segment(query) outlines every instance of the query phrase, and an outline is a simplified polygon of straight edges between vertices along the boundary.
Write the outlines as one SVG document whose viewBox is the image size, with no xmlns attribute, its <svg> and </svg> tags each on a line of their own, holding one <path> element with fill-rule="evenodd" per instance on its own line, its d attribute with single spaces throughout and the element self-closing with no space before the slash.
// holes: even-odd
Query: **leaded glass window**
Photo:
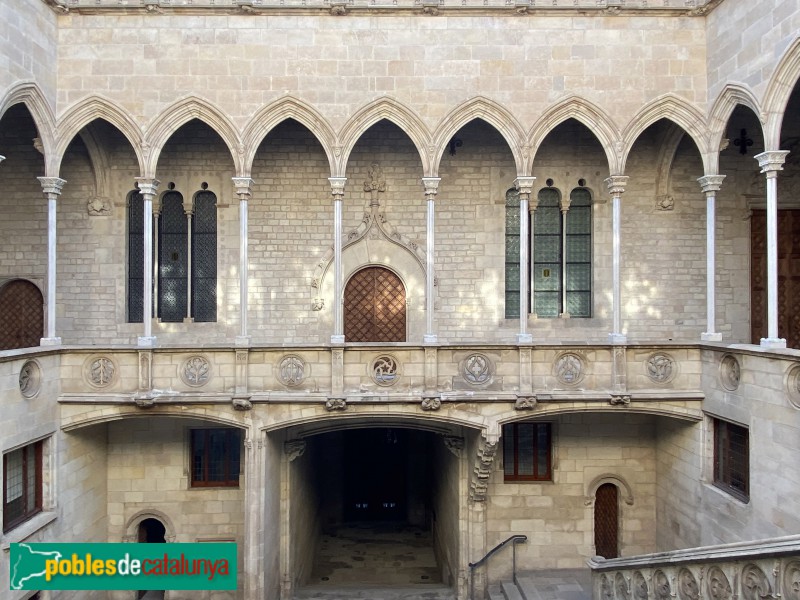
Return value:
<svg viewBox="0 0 800 600">
<path fill-rule="evenodd" d="M 506 194 L 505 225 L 505 318 L 515 318 L 520 316 L 520 205 L 519 192 L 515 189 L 509 189 Z"/>
<path fill-rule="evenodd" d="M 188 315 L 187 309 L 188 257 L 187 247 L 188 239 L 188 221 L 184 209 L 182 195 L 174 190 L 163 195 L 161 214 L 159 221 L 159 262 L 158 315 L 162 322 L 182 322 Z"/>
<path fill-rule="evenodd" d="M 144 201 L 142 195 L 136 191 L 131 191 L 128 196 L 128 277 L 127 302 L 128 322 L 143 322 L 144 248 L 143 239 L 144 235 L 143 210 Z"/>
<path fill-rule="evenodd" d="M 503 426 L 503 465 L 505 481 L 552 481 L 552 472 L 551 423 L 514 423 Z"/>
<path fill-rule="evenodd" d="M 543 188 L 538 195 L 538 207 L 534 215 L 533 268 L 534 312 L 540 317 L 557 317 L 561 313 L 562 249 L 562 214 L 560 208 L 560 194 L 555 188 Z"/>
<path fill-rule="evenodd" d="M 239 486 L 241 439 L 240 430 L 232 428 L 214 428 L 212 429 L 194 429 L 190 431 L 191 475 L 191 487 L 235 487 Z"/>
<path fill-rule="evenodd" d="M 217 314 L 216 291 L 217 267 L 217 216 L 216 197 L 214 193 L 204 190 L 196 194 L 194 202 L 194 210 L 192 240 L 192 315 L 195 321 L 202 322 L 211 322 L 216 321 Z"/>
<path fill-rule="evenodd" d="M 576 188 L 570 193 L 571 202 L 569 210 L 566 214 L 566 236 L 565 279 L 566 311 L 572 317 L 591 317 L 592 243 L 592 219 L 591 196 L 588 190 L 584 188 Z"/>
</svg>

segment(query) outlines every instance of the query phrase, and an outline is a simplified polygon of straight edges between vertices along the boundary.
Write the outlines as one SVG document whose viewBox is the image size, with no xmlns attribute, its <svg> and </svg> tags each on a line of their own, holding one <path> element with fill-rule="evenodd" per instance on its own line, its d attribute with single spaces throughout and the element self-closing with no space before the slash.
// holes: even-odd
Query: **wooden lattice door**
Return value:
<svg viewBox="0 0 800 600">
<path fill-rule="evenodd" d="M 613 484 L 605 483 L 598 487 L 596 493 L 594 511 L 595 541 L 595 554 L 607 558 L 615 558 L 619 556 L 619 546 L 618 542 L 619 524 L 618 488 Z"/>
<path fill-rule="evenodd" d="M 344 327 L 345 339 L 350 342 L 399 342 L 406 341 L 406 299 L 404 285 L 398 276 L 388 269 L 380 267 L 367 267 L 357 272 L 348 282 L 344 292 Z"/>
<path fill-rule="evenodd" d="M 0 288 L 0 350 L 22 348 L 39 346 L 43 331 L 44 322 L 43 307 L 43 297 L 37 286 L 26 280 L 17 279 L 8 282 Z"/>
<path fill-rule="evenodd" d="M 800 210 L 779 210 L 778 215 L 778 335 L 786 340 L 788 348 L 800 348 Z M 758 344 L 761 338 L 767 338 L 767 267 L 766 214 L 765 210 L 754 210 L 751 222 L 751 337 L 753 343 Z"/>
</svg>

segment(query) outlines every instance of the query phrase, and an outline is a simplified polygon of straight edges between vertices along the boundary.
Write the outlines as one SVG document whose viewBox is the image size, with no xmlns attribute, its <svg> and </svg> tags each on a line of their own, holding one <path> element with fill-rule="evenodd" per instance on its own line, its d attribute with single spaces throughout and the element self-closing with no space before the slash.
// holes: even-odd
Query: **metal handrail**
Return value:
<svg viewBox="0 0 800 600">
<path fill-rule="evenodd" d="M 490 557 L 499 551 L 508 544 L 512 543 L 512 579 L 515 585 L 517 585 L 516 570 L 516 544 L 523 543 L 528 539 L 526 535 L 517 534 L 511 536 L 497 545 L 488 552 L 479 560 L 473 563 L 468 563 L 470 570 L 470 600 L 474 600 L 474 570 L 487 562 Z"/>
</svg>

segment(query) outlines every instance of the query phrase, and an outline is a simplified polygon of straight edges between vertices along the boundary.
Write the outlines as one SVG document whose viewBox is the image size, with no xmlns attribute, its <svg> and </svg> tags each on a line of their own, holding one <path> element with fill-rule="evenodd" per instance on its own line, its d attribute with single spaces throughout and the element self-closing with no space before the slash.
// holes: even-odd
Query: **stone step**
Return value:
<svg viewBox="0 0 800 600">
<path fill-rule="evenodd" d="M 313 585 L 315 586 L 305 586 L 297 590 L 294 597 L 297 600 L 428 600 L 455 600 L 456 596 L 452 589 L 443 585 L 424 585 L 383 587 L 360 585 L 350 587 L 346 586 L 328 587 L 330 586 Z"/>
<path fill-rule="evenodd" d="M 505 600 L 524 600 L 522 595 L 519 589 L 514 583 L 509 581 L 509 582 L 501 582 L 502 595 Z"/>
<path fill-rule="evenodd" d="M 524 600 L 592 600 L 591 573 L 588 569 L 555 569 L 541 572 L 529 572 L 516 578 Z"/>
</svg>

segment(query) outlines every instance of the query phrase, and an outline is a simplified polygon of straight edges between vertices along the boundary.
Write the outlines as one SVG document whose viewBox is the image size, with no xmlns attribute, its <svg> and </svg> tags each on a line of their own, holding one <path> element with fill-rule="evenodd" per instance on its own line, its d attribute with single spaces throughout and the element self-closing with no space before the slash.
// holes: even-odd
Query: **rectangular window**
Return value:
<svg viewBox="0 0 800 600">
<path fill-rule="evenodd" d="M 240 430 L 233 428 L 216 428 L 214 429 L 194 429 L 190 430 L 191 444 L 191 487 L 239 487 L 241 435 Z"/>
<path fill-rule="evenodd" d="M 740 499 L 749 501 L 749 432 L 747 428 L 714 418 L 714 484 Z"/>
<path fill-rule="evenodd" d="M 551 456 L 551 423 L 514 423 L 503 426 L 504 477 L 504 481 L 552 481 Z"/>
<path fill-rule="evenodd" d="M 3 529 L 4 533 L 27 520 L 42 510 L 42 450 L 43 442 L 40 441 L 9 452 L 3 455 Z"/>
</svg>

